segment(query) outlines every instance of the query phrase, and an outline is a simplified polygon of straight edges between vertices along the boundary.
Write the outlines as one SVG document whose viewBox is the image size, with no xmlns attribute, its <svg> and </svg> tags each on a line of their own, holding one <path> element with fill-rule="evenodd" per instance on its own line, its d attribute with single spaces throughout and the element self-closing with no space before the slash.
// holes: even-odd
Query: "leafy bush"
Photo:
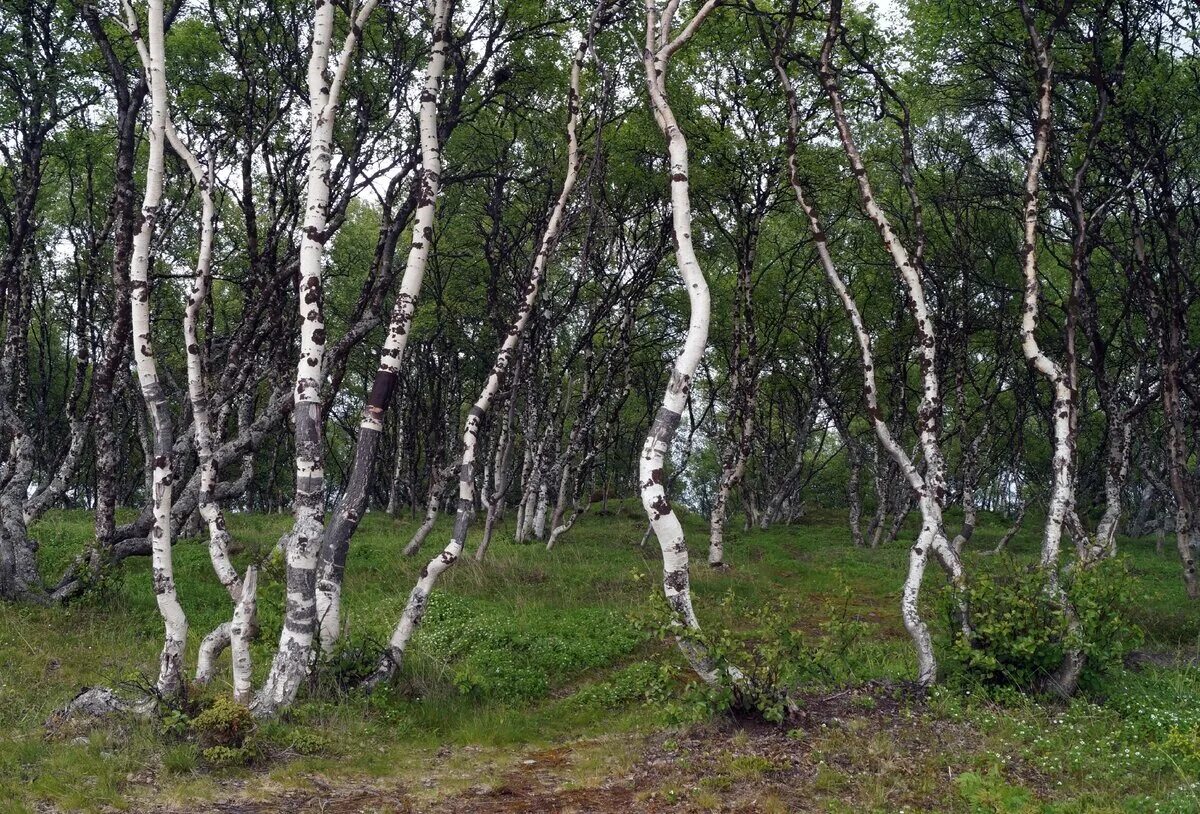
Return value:
<svg viewBox="0 0 1200 814">
<path fill-rule="evenodd" d="M 260 755 L 252 742 L 239 747 L 234 747 L 218 745 L 204 749 L 201 754 L 206 763 L 215 768 L 233 768 L 246 766 L 254 762 Z"/>
<path fill-rule="evenodd" d="M 1088 569 L 1074 569 L 1063 577 L 1063 588 L 1075 612 L 1078 628 L 1072 632 L 1064 609 L 1050 595 L 1047 576 L 1041 569 L 980 571 L 971 578 L 967 593 L 974 636 L 970 641 L 957 636 L 953 651 L 956 661 L 970 674 L 990 683 L 1009 684 L 1026 690 L 1037 687 L 1040 681 L 1059 666 L 1068 650 L 1078 648 L 1087 657 L 1084 680 L 1093 679 L 1120 663 L 1124 655 L 1141 641 L 1141 630 L 1128 619 L 1133 599 L 1126 566 L 1120 561 L 1104 561 Z M 953 607 L 948 594 L 947 613 Z"/>
<path fill-rule="evenodd" d="M 793 625 L 802 615 L 792 602 L 781 600 L 765 604 L 746 611 L 732 591 L 726 594 L 721 604 L 722 616 L 733 619 L 740 615 L 748 619 L 748 625 L 740 630 L 717 626 L 696 631 L 683 631 L 674 624 L 670 613 L 655 590 L 651 597 L 648 612 L 644 611 L 639 624 L 673 640 L 682 632 L 688 640 L 705 650 L 718 679 L 716 686 L 691 681 L 677 700 L 668 705 L 668 715 L 682 724 L 726 712 L 749 713 L 773 723 L 783 723 L 795 706 L 790 697 L 799 684 L 831 678 L 835 665 L 844 659 L 849 648 L 865 629 L 863 623 L 847 618 L 847 603 L 834 607 L 831 620 L 823 626 L 824 635 L 810 644 Z"/>
<path fill-rule="evenodd" d="M 319 697 L 340 696 L 360 686 L 375 670 L 386 650 L 386 646 L 373 639 L 343 634 L 336 642 L 330 653 L 321 652 L 309 677 L 309 691 Z"/>
<path fill-rule="evenodd" d="M 606 680 L 585 687 L 573 696 L 573 702 L 581 706 L 603 709 L 613 709 L 638 703 L 651 704 L 667 702 L 673 695 L 671 688 L 678 675 L 678 668 L 672 665 L 648 661 L 639 661 L 625 667 Z"/>
</svg>

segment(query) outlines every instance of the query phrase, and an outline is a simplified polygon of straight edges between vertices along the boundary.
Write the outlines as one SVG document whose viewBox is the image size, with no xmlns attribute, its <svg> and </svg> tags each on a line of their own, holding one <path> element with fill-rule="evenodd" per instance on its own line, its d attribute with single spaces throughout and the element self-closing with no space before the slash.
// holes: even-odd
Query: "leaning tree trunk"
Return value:
<svg viewBox="0 0 1200 814">
<path fill-rule="evenodd" d="M 454 473 L 457 467 L 451 465 L 444 467 L 433 464 L 430 487 L 425 515 L 423 521 L 402 551 L 403 556 L 408 557 L 415 556 L 435 524 L 439 513 L 439 509 L 447 481 Z"/>
<path fill-rule="evenodd" d="M 197 683 L 211 681 L 217 656 L 226 645 L 230 648 L 235 701 L 247 705 L 252 699 L 251 659 L 249 641 L 256 625 L 256 575 L 254 566 L 248 566 L 244 581 L 239 576 L 229 557 L 230 537 L 222 510 L 215 496 L 219 475 L 214 456 L 213 428 L 210 415 L 203 349 L 197 331 L 201 310 L 208 298 L 216 214 L 212 193 L 213 171 L 211 163 L 206 172 L 179 136 L 169 117 L 166 122 L 166 135 L 173 149 L 187 164 L 200 192 L 202 206 L 200 243 L 195 273 L 187 294 L 184 322 L 184 340 L 187 360 L 188 390 L 193 416 L 194 435 L 200 480 L 197 509 L 208 530 L 210 559 L 218 579 L 228 592 L 233 605 L 233 620 L 221 625 L 205 637 L 200 648 L 196 672 Z"/>
<path fill-rule="evenodd" d="M 589 33 L 572 59 L 567 106 L 568 163 L 565 179 L 546 226 L 524 290 L 524 297 L 502 343 L 484 388 L 468 413 L 462 438 L 463 447 L 459 471 L 459 496 L 451 538 L 446 547 L 423 568 L 390 639 L 389 646 L 367 683 L 371 687 L 391 679 L 401 663 L 410 638 L 423 619 L 430 593 L 441 573 L 453 565 L 461 556 L 475 508 L 475 465 L 478 435 L 484 418 L 512 361 L 530 315 L 533 311 L 549 257 L 556 245 L 566 212 L 567 204 L 577 179 L 580 161 L 576 134 L 580 103 L 579 87 L 582 63 L 592 40 Z"/>
<path fill-rule="evenodd" d="M 372 388 L 367 398 L 348 482 L 321 543 L 320 570 L 316 587 L 316 601 L 321 643 L 326 652 L 330 652 L 339 637 L 341 588 L 350 540 L 366 509 L 378 445 L 384 428 L 385 412 L 391 402 L 411 327 L 416 301 L 421 289 L 428 258 L 432 246 L 435 205 L 440 186 L 441 164 L 437 116 L 439 90 L 449 47 L 449 0 L 436 0 L 431 6 L 432 15 L 431 28 L 432 44 L 421 95 L 419 124 L 422 166 L 417 178 L 418 201 L 414 219 L 411 246 Z M 368 0 L 357 20 L 359 27 L 376 0 Z"/>
<path fill-rule="evenodd" d="M 891 434 L 880 410 L 870 339 L 857 305 L 834 265 L 827 240 L 814 206 L 808 203 L 800 183 L 796 155 L 800 118 L 795 92 L 781 58 L 782 42 L 778 43 L 774 58 L 776 73 L 784 89 L 788 108 L 788 178 L 801 209 L 805 212 L 823 269 L 849 317 L 860 351 L 864 381 L 864 399 L 879 441 L 898 466 L 917 498 L 922 517 L 922 529 L 910 551 L 908 572 L 901 600 L 901 615 L 917 652 L 919 684 L 929 686 L 937 680 L 937 664 L 930 633 L 919 612 L 919 593 L 930 550 L 937 552 L 957 592 L 964 636 L 969 634 L 964 595 L 965 580 L 961 566 L 946 538 L 942 520 L 942 502 L 945 493 L 944 470 L 936 429 L 940 401 L 936 371 L 933 327 L 925 302 L 924 291 L 917 272 L 874 197 L 865 168 L 850 131 L 832 61 L 832 50 L 840 29 L 841 0 L 834 0 L 818 67 L 821 83 L 831 104 L 840 139 L 858 185 L 863 202 L 908 290 L 910 307 L 917 324 L 923 383 L 919 430 L 927 470 L 923 476 Z"/>
<path fill-rule="evenodd" d="M 1031 497 L 1027 494 L 1018 505 L 1016 513 L 1011 524 L 998 541 L 991 553 L 996 554 L 1004 551 L 1013 538 L 1019 533 L 1022 528 L 1027 509 L 1031 501 Z"/>
</svg>

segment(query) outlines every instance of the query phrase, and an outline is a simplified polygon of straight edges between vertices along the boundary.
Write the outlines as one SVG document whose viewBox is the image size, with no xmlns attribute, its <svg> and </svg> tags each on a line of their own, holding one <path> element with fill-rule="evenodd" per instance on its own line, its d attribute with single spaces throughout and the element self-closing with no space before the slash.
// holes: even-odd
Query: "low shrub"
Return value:
<svg viewBox="0 0 1200 814">
<path fill-rule="evenodd" d="M 955 637 L 952 657 L 966 673 L 989 684 L 1008 684 L 1023 690 L 1032 690 L 1061 664 L 1068 650 L 1079 648 L 1087 659 L 1083 681 L 1091 681 L 1120 664 L 1125 654 L 1141 643 L 1142 632 L 1130 619 L 1129 610 L 1134 600 L 1125 563 L 1119 561 L 1104 561 L 1088 569 L 1073 569 L 1062 576 L 1062 585 L 1079 626 L 1072 632 L 1065 609 L 1053 598 L 1045 572 L 1040 569 L 994 568 L 977 572 L 970 579 L 967 594 L 973 638 Z M 947 615 L 952 615 L 953 604 L 947 591 Z"/>
</svg>

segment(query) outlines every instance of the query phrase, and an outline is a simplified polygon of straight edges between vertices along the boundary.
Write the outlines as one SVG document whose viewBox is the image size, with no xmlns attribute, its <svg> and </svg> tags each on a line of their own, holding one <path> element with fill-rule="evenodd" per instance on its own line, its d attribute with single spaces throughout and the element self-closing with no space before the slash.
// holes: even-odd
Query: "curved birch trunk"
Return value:
<svg viewBox="0 0 1200 814">
<path fill-rule="evenodd" d="M 566 207 L 577 178 L 580 161 L 576 134 L 580 103 L 579 87 L 582 64 L 590 43 L 590 34 L 576 52 L 572 60 L 568 98 L 568 159 L 566 176 L 544 232 L 524 290 L 524 297 L 501 345 L 484 388 L 468 413 L 463 434 L 463 449 L 459 470 L 459 496 L 451 538 L 446 547 L 423 568 L 390 639 L 388 650 L 381 659 L 374 674 L 366 682 L 366 687 L 373 687 L 392 678 L 400 665 L 411 636 L 423 619 L 429 596 L 439 576 L 456 562 L 461 555 L 475 510 L 474 476 L 478 434 L 484 417 L 490 406 L 512 361 L 530 315 L 533 311 L 549 257 L 555 246 L 565 215 Z"/>
<path fill-rule="evenodd" d="M 51 481 L 47 486 L 25 502 L 22 514 L 26 528 L 37 520 L 64 495 L 77 468 L 88 436 L 87 422 L 79 418 L 72 418 L 70 422 L 70 439 L 67 450 Z M 79 363 L 86 368 L 86 358 Z"/>
<path fill-rule="evenodd" d="M 330 653 L 339 636 L 341 587 L 350 540 L 365 511 L 370 490 L 369 486 L 387 408 L 391 403 L 432 244 L 436 199 L 440 188 L 441 162 L 437 115 L 438 97 L 450 42 L 449 28 L 450 0 L 435 0 L 431 6 L 431 49 L 420 99 L 419 127 L 422 163 L 416 182 L 419 190 L 411 243 L 399 291 L 391 315 L 387 335 L 380 352 L 380 361 L 362 416 L 354 459 L 346 488 L 321 542 L 320 569 L 316 586 L 316 604 L 322 649 Z M 358 18 L 363 21 L 377 0 L 368 0 Z"/>
<path fill-rule="evenodd" d="M 710 316 L 709 288 L 693 249 L 688 172 L 688 145 L 666 97 L 666 72 L 670 57 L 684 45 L 717 4 L 717 0 L 706 0 L 677 36 L 671 38 L 672 19 L 678 3 L 669 1 L 664 13 L 653 0 L 645 1 L 645 40 L 643 68 L 653 115 L 667 142 L 673 232 L 676 244 L 676 266 L 689 298 L 690 316 L 684 344 L 673 365 L 668 385 L 643 447 L 639 461 L 639 480 L 642 503 L 663 556 L 663 591 L 674 615 L 674 624 L 692 631 L 700 628 L 691 600 L 688 551 L 683 528 L 667 497 L 664 459 L 679 426 L 695 374 L 707 344 Z M 684 632 L 676 641 L 698 675 L 711 685 L 720 678 L 705 648 Z"/>
<path fill-rule="evenodd" d="M 1022 350 L 1029 364 L 1051 384 L 1054 393 L 1053 412 L 1054 441 L 1052 463 L 1052 480 L 1040 560 L 1053 601 L 1061 606 L 1071 627 L 1077 626 L 1074 611 L 1059 580 L 1059 562 L 1064 526 L 1073 510 L 1074 494 L 1072 469 L 1073 459 L 1073 414 L 1075 407 L 1075 394 L 1068 372 L 1044 353 L 1036 338 L 1040 289 L 1037 260 L 1037 231 L 1039 178 L 1047 155 L 1051 131 L 1053 75 L 1048 46 L 1036 29 L 1032 14 L 1024 2 L 1019 0 L 1038 74 L 1038 102 L 1033 151 L 1027 162 L 1024 189 L 1023 229 L 1021 250 L 1024 281 L 1024 296 L 1021 327 Z M 1046 688 L 1064 698 L 1074 694 L 1083 664 L 1081 652 L 1067 652 L 1061 667 L 1046 679 Z"/>
<path fill-rule="evenodd" d="M 922 516 L 922 529 L 910 551 L 908 569 L 901 600 L 901 615 L 917 653 L 919 683 L 927 687 L 937 681 L 937 664 L 930 633 L 919 612 L 919 593 L 930 550 L 937 552 L 958 591 L 963 635 L 970 635 L 962 592 L 965 579 L 959 562 L 944 535 L 942 519 L 942 501 L 944 497 L 944 474 L 936 434 L 937 413 L 940 403 L 934 361 L 935 344 L 920 278 L 875 200 L 864 167 L 848 125 L 832 63 L 832 49 L 840 27 L 841 0 L 834 0 L 819 65 L 820 79 L 833 108 L 839 136 L 859 186 L 865 209 L 879 232 L 910 293 L 910 307 L 917 322 L 924 390 L 919 416 L 922 450 L 926 457 L 926 476 L 922 475 L 891 434 L 879 406 L 874 361 L 869 336 L 856 303 L 833 263 L 827 240 L 814 206 L 807 201 L 799 179 L 796 154 L 800 119 L 795 93 L 777 47 L 774 57 L 775 70 L 784 89 L 788 110 L 788 177 L 797 201 L 806 215 L 823 270 L 847 313 L 860 351 L 867 411 L 881 445 L 900 468 L 917 499 Z"/>
<path fill-rule="evenodd" d="M 197 664 L 196 681 L 204 684 L 212 678 L 216 658 L 226 645 L 230 646 L 235 698 L 239 703 L 248 704 L 251 700 L 251 661 L 248 640 L 256 624 L 256 605 L 254 568 L 248 568 L 246 582 L 239 578 L 229 555 L 230 537 L 222 510 L 215 496 L 219 475 L 214 455 L 214 442 L 202 346 L 197 329 L 202 308 L 208 298 L 216 214 L 212 193 L 213 168 L 210 164 L 206 171 L 180 137 L 168 115 L 165 125 L 165 134 L 174 151 L 183 159 L 196 182 L 202 203 L 200 243 L 195 273 L 187 293 L 183 330 L 187 362 L 189 400 L 192 408 L 194 433 L 200 481 L 196 509 L 207 526 L 210 560 L 218 579 L 228 592 L 234 607 L 234 622 L 221 625 L 204 639 Z"/>
</svg>

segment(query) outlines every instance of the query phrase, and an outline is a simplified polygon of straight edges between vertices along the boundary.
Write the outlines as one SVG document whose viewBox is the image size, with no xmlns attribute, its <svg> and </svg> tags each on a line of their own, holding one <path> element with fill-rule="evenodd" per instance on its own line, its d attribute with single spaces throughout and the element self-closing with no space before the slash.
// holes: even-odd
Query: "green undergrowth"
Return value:
<svg viewBox="0 0 1200 814">
<path fill-rule="evenodd" d="M 417 524 L 370 513 L 353 541 L 345 584 L 346 634 L 289 715 L 279 721 L 240 723 L 237 710 L 215 700 L 229 694 L 227 655 L 214 687 L 195 695 L 190 706 L 152 721 L 125 719 L 84 730 L 44 731 L 47 716 L 85 686 L 131 687 L 153 680 L 162 633 L 146 561 L 131 561 L 67 607 L 0 606 L 0 813 L 50 807 L 68 811 L 135 810 L 151 795 L 166 803 L 220 798 L 231 779 L 257 777 L 274 789 L 304 784 L 311 775 L 414 783 L 450 747 L 456 774 L 443 780 L 445 792 L 526 750 L 600 737 L 634 739 L 716 723 L 728 708 L 748 704 L 770 719 L 788 717 L 780 698 L 715 698 L 699 686 L 654 614 L 660 611 L 657 546 L 639 547 L 646 520 L 630 500 L 608 515 L 587 514 L 552 552 L 500 532 L 483 564 L 465 556 L 440 582 L 395 684 L 366 697 L 352 688 L 380 654 L 425 559 L 440 550 L 449 524 L 439 522 L 422 557 L 407 560 L 398 554 Z M 878 810 L 871 801 L 931 789 L 946 811 L 1200 812 L 1200 672 L 1190 667 L 1129 672 L 1120 667 L 1116 637 L 1137 627 L 1145 648 L 1165 653 L 1196 649 L 1200 614 L 1184 597 L 1176 559 L 1154 553 L 1152 541 L 1122 541 L 1129 596 L 1118 628 L 1102 611 L 1109 595 L 1093 589 L 1098 659 L 1106 667 L 1071 704 L 1048 703 L 995 680 L 1013 654 L 993 647 L 981 665 L 954 659 L 941 574 L 930 568 L 923 597 L 947 679 L 923 707 L 933 734 L 942 720 L 972 733 L 957 743 L 934 747 L 917 769 L 877 769 L 866 757 L 886 748 L 870 725 L 797 736 L 794 748 L 814 757 L 842 749 L 848 758 L 805 774 L 804 794 L 820 809 Z M 727 572 L 704 567 L 704 519 L 684 517 L 693 556 L 693 594 L 707 640 L 724 660 L 813 697 L 870 682 L 894 683 L 913 677 L 915 665 L 897 607 L 908 554 L 903 541 L 876 551 L 853 548 L 840 512 L 816 512 L 799 525 L 729 535 Z M 288 516 L 231 516 L 238 566 L 259 562 L 261 635 L 252 647 L 256 681 L 266 673 L 282 617 L 281 567 L 271 554 Z M 175 549 L 177 584 L 189 621 L 189 664 L 203 635 L 229 617 L 229 601 L 212 572 L 203 540 L 184 540 Z M 1033 588 L 1003 575 L 1023 573 L 1038 549 L 1033 519 L 1005 557 L 980 557 L 1003 532 L 1003 523 L 984 517 L 967 557 L 970 571 L 995 575 L 980 591 L 1026 598 Z M 88 540 L 92 519 L 82 512 L 53 512 L 34 529 L 45 574 L 55 577 Z M 988 618 L 993 630 L 1019 629 L 1015 649 L 1046 647 L 1037 617 L 1007 618 L 999 609 Z M 866 694 L 852 707 L 868 721 L 878 713 Z"/>
</svg>

